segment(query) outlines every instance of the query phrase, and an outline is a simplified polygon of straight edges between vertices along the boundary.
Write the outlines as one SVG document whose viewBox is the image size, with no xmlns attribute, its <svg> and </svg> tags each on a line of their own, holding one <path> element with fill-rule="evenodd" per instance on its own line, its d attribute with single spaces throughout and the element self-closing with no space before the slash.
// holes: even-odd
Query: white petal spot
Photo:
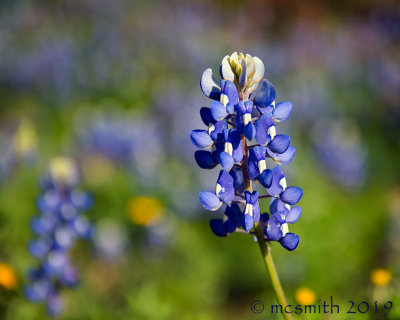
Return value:
<svg viewBox="0 0 400 320">
<path fill-rule="evenodd" d="M 227 95 L 225 94 L 221 94 L 220 97 L 220 102 L 226 107 L 229 102 L 229 99 Z"/>
<path fill-rule="evenodd" d="M 281 225 L 280 229 L 282 232 L 284 237 L 289 231 L 288 225 L 289 224 L 285 223 Z"/>
<path fill-rule="evenodd" d="M 265 171 L 267 167 L 266 162 L 266 160 L 262 160 L 258 162 L 259 173 L 261 174 Z"/>
<path fill-rule="evenodd" d="M 225 148 L 224 151 L 230 155 L 232 156 L 233 152 L 233 147 L 231 143 L 230 142 L 226 142 L 225 144 Z"/>
<path fill-rule="evenodd" d="M 279 184 L 282 186 L 283 190 L 285 190 L 287 186 L 286 178 L 284 177 L 280 180 Z"/>
<path fill-rule="evenodd" d="M 219 196 L 221 192 L 223 193 L 225 192 L 225 188 L 224 188 L 218 183 L 217 182 L 215 192 L 218 197 L 219 197 Z"/>
<path fill-rule="evenodd" d="M 245 113 L 243 116 L 244 126 L 245 124 L 245 126 L 251 122 L 252 118 L 250 113 Z"/>
<path fill-rule="evenodd" d="M 253 205 L 248 203 L 247 205 L 246 203 L 245 210 L 245 215 L 248 214 L 251 216 L 253 216 Z"/>
<path fill-rule="evenodd" d="M 276 137 L 276 128 L 273 124 L 272 126 L 268 128 L 268 134 L 271 138 L 271 140 L 274 139 L 275 135 Z"/>
<path fill-rule="evenodd" d="M 215 131 L 215 125 L 210 123 L 209 125 L 208 132 L 209 135 L 213 132 Z"/>
</svg>

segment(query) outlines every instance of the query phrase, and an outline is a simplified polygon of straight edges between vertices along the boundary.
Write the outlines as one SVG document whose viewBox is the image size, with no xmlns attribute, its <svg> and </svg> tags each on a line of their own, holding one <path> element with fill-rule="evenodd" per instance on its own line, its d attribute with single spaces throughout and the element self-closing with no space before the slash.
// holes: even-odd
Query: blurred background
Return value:
<svg viewBox="0 0 400 320">
<path fill-rule="evenodd" d="M 341 306 L 341 314 L 298 317 L 305 319 L 379 319 L 369 313 L 348 315 L 349 301 L 383 304 L 390 299 L 394 306 L 385 319 L 400 319 L 400 7 L 398 1 L 260 1 L 192 1 L 123 0 L 0 1 L 0 308 L 0 320 L 47 319 L 45 306 L 26 301 L 23 291 L 28 271 L 38 263 L 29 253 L 27 244 L 34 236 L 30 230 L 30 219 L 37 214 L 36 199 L 41 193 L 38 182 L 52 159 L 58 156 L 70 157 L 78 163 L 81 174 L 80 189 L 91 194 L 94 206 L 84 214 L 94 226 L 93 239 L 79 242 L 71 252 L 72 261 L 79 268 L 80 286 L 62 291 L 66 307 L 60 319 L 273 319 L 268 309 L 257 315 L 250 310 L 252 300 L 262 300 L 267 305 L 276 301 L 256 245 L 250 237 L 238 233 L 224 240 L 214 236 L 207 225 L 213 214 L 202 209 L 197 195 L 201 190 L 214 188 L 218 171 L 202 171 L 195 165 L 189 132 L 202 126 L 198 110 L 209 103 L 199 88 L 199 79 L 204 69 L 210 67 L 217 71 L 223 56 L 237 50 L 261 58 L 266 66 L 266 77 L 275 85 L 278 101 L 292 101 L 294 108 L 291 118 L 277 128 L 280 133 L 289 133 L 298 152 L 293 162 L 284 169 L 289 184 L 304 188 L 302 219 L 290 229 L 301 237 L 299 247 L 291 253 L 276 245 L 271 249 L 289 301 L 294 304 L 315 303 L 332 298 Z"/>
</svg>

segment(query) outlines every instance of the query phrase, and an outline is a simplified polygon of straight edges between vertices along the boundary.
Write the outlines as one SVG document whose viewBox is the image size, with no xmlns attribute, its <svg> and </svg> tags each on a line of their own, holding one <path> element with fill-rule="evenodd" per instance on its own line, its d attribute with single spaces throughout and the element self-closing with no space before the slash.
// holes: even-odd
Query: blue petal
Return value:
<svg viewBox="0 0 400 320">
<path fill-rule="evenodd" d="M 283 247 L 289 251 L 292 251 L 297 248 L 299 242 L 299 238 L 298 235 L 289 232 L 284 236 L 280 242 Z"/>
<path fill-rule="evenodd" d="M 251 149 L 250 149 L 249 153 L 248 164 L 247 169 L 249 177 L 252 181 L 258 178 L 259 174 L 258 162 L 261 160 L 265 159 L 265 147 L 255 147 Z M 262 149 L 259 148 L 264 148 Z"/>
<path fill-rule="evenodd" d="M 40 217 L 33 217 L 30 224 L 31 228 L 37 235 L 44 234 L 45 234 L 47 230 L 46 229 L 43 225 L 42 220 Z"/>
<path fill-rule="evenodd" d="M 269 107 L 262 107 L 258 106 L 257 108 L 261 114 L 270 113 L 272 113 L 274 109 L 274 106 L 272 105 L 267 106 Z"/>
<path fill-rule="evenodd" d="M 257 106 L 266 107 L 270 106 L 275 99 L 276 95 L 276 94 L 275 90 L 273 86 L 267 79 L 263 79 L 261 86 L 259 84 L 259 89 L 257 90 L 256 95 L 254 102 Z"/>
<path fill-rule="evenodd" d="M 212 156 L 211 152 L 203 150 L 197 150 L 194 154 L 196 162 L 199 166 L 200 168 L 205 169 L 211 169 L 215 167 L 218 164 Z"/>
<path fill-rule="evenodd" d="M 58 192 L 54 190 L 49 190 L 42 196 L 38 198 L 36 203 L 39 210 L 39 211 L 44 212 L 53 211 L 58 209 L 61 202 L 60 196 Z"/>
<path fill-rule="evenodd" d="M 271 137 L 268 132 L 268 129 L 273 126 L 274 126 L 273 118 L 271 113 L 266 113 L 260 117 L 257 121 L 255 126 L 256 130 L 256 132 L 255 137 L 258 144 L 264 145 L 270 142 L 271 138 Z"/>
<path fill-rule="evenodd" d="M 278 202 L 279 201 L 281 201 L 277 198 L 271 198 L 270 205 L 270 213 L 272 214 L 278 211 L 281 211 L 277 208 Z"/>
<path fill-rule="evenodd" d="M 271 226 L 272 224 L 281 226 L 282 224 L 286 223 L 285 212 L 283 211 L 278 211 L 271 215 L 269 222 Z"/>
<path fill-rule="evenodd" d="M 245 214 L 243 217 L 242 226 L 245 231 L 248 232 L 253 228 L 254 224 L 253 216 L 252 218 L 249 214 Z"/>
<path fill-rule="evenodd" d="M 229 130 L 229 141 L 232 143 L 233 149 L 237 149 L 239 146 L 242 147 L 241 144 L 241 139 L 240 134 L 236 131 L 238 130 Z"/>
<path fill-rule="evenodd" d="M 32 301 L 33 302 L 40 302 L 46 299 L 48 295 L 52 288 L 52 285 L 50 281 L 46 279 L 46 280 L 35 281 L 33 285 L 24 288 L 24 293 L 28 300 Z"/>
<path fill-rule="evenodd" d="M 259 171 L 256 162 L 254 154 L 253 149 L 251 149 L 249 155 L 248 163 L 247 168 L 248 175 L 251 180 L 256 180 L 259 175 Z"/>
<path fill-rule="evenodd" d="M 268 145 L 270 149 L 274 152 L 281 154 L 285 152 L 289 148 L 290 142 L 290 137 L 286 135 L 276 135 L 272 141 Z"/>
<path fill-rule="evenodd" d="M 228 218 L 228 220 L 231 220 L 236 222 L 236 227 L 240 227 L 242 225 L 242 221 L 243 215 L 242 211 L 238 205 L 236 204 L 231 204 L 226 207 L 225 214 Z"/>
<path fill-rule="evenodd" d="M 296 207 L 292 207 L 290 211 L 289 212 L 286 217 L 286 221 L 291 224 L 292 224 L 296 223 L 299 219 L 301 215 L 302 211 L 302 208 L 298 206 Z"/>
<path fill-rule="evenodd" d="M 93 235 L 93 227 L 89 222 L 87 218 L 83 216 L 77 216 L 71 223 L 71 227 L 77 236 L 78 236 L 85 239 L 91 239 Z"/>
<path fill-rule="evenodd" d="M 67 227 L 58 227 L 54 234 L 54 242 L 56 246 L 62 249 L 69 249 L 73 244 L 76 238 L 74 232 L 71 228 Z"/>
<path fill-rule="evenodd" d="M 270 213 L 272 214 L 278 211 L 284 211 L 285 213 L 285 214 L 289 212 L 289 209 L 287 208 L 285 203 L 283 202 L 278 198 L 272 198 L 270 204 Z"/>
<path fill-rule="evenodd" d="M 242 161 L 243 157 L 243 150 L 241 144 L 239 144 L 238 147 L 234 148 L 233 151 L 232 155 L 234 160 L 234 162 L 238 163 Z"/>
<path fill-rule="evenodd" d="M 214 148 L 216 148 L 212 151 L 211 152 L 213 158 L 216 163 L 220 163 L 220 156 L 223 151 L 224 153 L 225 146 L 225 142 L 217 142 L 214 144 Z"/>
<path fill-rule="evenodd" d="M 283 191 L 283 187 L 280 184 L 281 179 L 285 178 L 284 177 L 284 175 L 281 169 L 280 170 L 280 166 L 277 166 L 272 169 L 272 174 L 273 174 L 272 178 L 272 182 L 270 187 L 268 188 L 267 189 L 268 194 L 274 197 L 277 197 Z"/>
<path fill-rule="evenodd" d="M 221 103 L 219 101 L 215 101 L 215 100 L 211 102 L 211 112 L 213 117 L 215 121 L 219 121 L 225 118 L 227 115 L 226 107 Z"/>
<path fill-rule="evenodd" d="M 57 217 L 53 214 L 44 213 L 40 216 L 32 218 L 30 226 L 34 233 L 38 235 L 47 235 L 51 233 L 53 229 L 57 222 Z"/>
<path fill-rule="evenodd" d="M 51 240 L 46 240 L 42 238 L 34 241 L 31 241 L 28 245 L 28 249 L 29 251 L 35 258 L 40 259 L 44 258 L 48 253 L 51 249 L 53 244 Z"/>
<path fill-rule="evenodd" d="M 256 131 L 255 127 L 253 123 L 248 123 L 244 128 L 244 133 L 247 139 L 250 141 L 254 139 L 256 132 Z"/>
<path fill-rule="evenodd" d="M 234 182 L 234 181 L 231 175 L 227 172 L 223 170 L 221 170 L 217 181 L 217 185 L 218 193 L 216 191 L 216 194 L 220 199 L 222 201 L 225 203 L 232 201 L 235 195 Z"/>
<path fill-rule="evenodd" d="M 236 86 L 233 82 L 225 80 L 222 80 L 221 83 L 221 92 L 226 95 L 227 95 L 229 102 L 232 106 L 232 109 L 239 101 L 239 95 Z"/>
<path fill-rule="evenodd" d="M 245 199 L 246 203 L 250 203 L 251 201 L 251 193 L 249 191 L 245 191 Z"/>
<path fill-rule="evenodd" d="M 277 241 L 282 238 L 283 234 L 281 230 L 279 225 L 273 224 L 275 225 L 269 225 L 264 227 L 264 232 L 268 239 L 273 241 Z"/>
<path fill-rule="evenodd" d="M 211 211 L 215 211 L 219 209 L 222 205 L 223 204 L 214 192 L 208 191 L 202 191 L 201 193 L 200 191 L 199 197 L 200 201 L 205 209 Z"/>
<path fill-rule="evenodd" d="M 222 152 L 220 155 L 220 161 L 222 166 L 225 170 L 229 172 L 233 166 L 234 164 L 234 160 L 232 156 L 225 152 Z"/>
<path fill-rule="evenodd" d="M 265 160 L 265 157 L 267 148 L 263 146 L 256 146 L 251 149 L 250 152 L 253 153 L 256 164 L 257 163 L 262 160 Z"/>
<path fill-rule="evenodd" d="M 209 124 L 214 122 L 214 120 L 212 116 L 211 109 L 207 107 L 202 107 L 200 110 L 200 115 L 203 122 L 207 127 Z"/>
<path fill-rule="evenodd" d="M 190 136 L 190 138 L 193 144 L 194 145 L 198 148 L 203 149 L 211 147 L 211 146 L 213 143 L 213 142 L 207 131 L 203 130 L 192 130 Z"/>
<path fill-rule="evenodd" d="M 230 114 L 234 114 L 235 111 L 234 106 L 232 103 L 228 103 L 226 106 L 226 111 Z"/>
<path fill-rule="evenodd" d="M 210 98 L 215 100 L 219 100 L 221 91 L 216 81 L 213 76 L 212 70 L 209 68 L 203 72 L 201 79 L 200 84 L 201 89 L 206 96 Z"/>
<path fill-rule="evenodd" d="M 239 115 L 236 119 L 236 130 L 237 130 L 239 134 L 243 134 L 244 128 L 243 118 L 240 116 Z"/>
<path fill-rule="evenodd" d="M 253 219 L 254 223 L 255 223 L 259 222 L 260 218 L 260 210 L 258 200 L 257 202 L 253 207 Z"/>
<path fill-rule="evenodd" d="M 218 219 L 211 219 L 209 223 L 212 231 L 213 231 L 214 234 L 220 237 L 226 237 L 227 235 L 223 221 L 224 220 Z"/>
<path fill-rule="evenodd" d="M 244 102 L 244 106 L 246 111 L 246 113 L 252 114 L 253 108 L 253 101 L 249 100 Z"/>
<path fill-rule="evenodd" d="M 246 112 L 246 109 L 244 101 L 239 101 L 235 106 L 235 110 L 237 111 L 238 115 L 242 115 L 241 116 Z"/>
<path fill-rule="evenodd" d="M 211 137 L 213 141 L 220 141 L 224 140 L 224 130 L 228 128 L 228 124 L 227 124 L 226 120 L 221 120 L 223 121 L 219 121 L 214 124 L 214 128 L 211 132 L 211 130 L 209 130 L 210 137 Z"/>
<path fill-rule="evenodd" d="M 234 220 L 228 219 L 228 220 L 224 222 L 224 226 L 227 233 L 229 234 L 233 233 L 236 229 L 237 225 L 236 226 L 236 221 Z"/>
<path fill-rule="evenodd" d="M 234 180 L 234 182 L 235 190 L 240 194 L 244 192 L 245 188 L 244 179 L 242 169 L 237 167 L 233 167 L 230 171 L 229 173 L 230 173 Z"/>
<path fill-rule="evenodd" d="M 225 129 L 223 132 L 224 136 L 224 140 L 227 142 L 230 142 L 229 135 L 232 130 Z"/>
<path fill-rule="evenodd" d="M 242 161 L 243 157 L 243 149 L 241 143 L 241 139 L 240 135 L 237 130 L 229 130 L 229 140 L 232 144 L 233 150 L 232 157 L 233 155 L 234 162 L 238 163 Z"/>
<path fill-rule="evenodd" d="M 289 147 L 284 153 L 280 154 L 272 152 L 269 148 L 267 148 L 267 152 L 268 154 L 271 159 L 278 164 L 280 164 L 285 165 L 290 163 L 294 157 L 296 153 L 296 148 L 293 146 L 289 146 Z"/>
<path fill-rule="evenodd" d="M 273 110 L 273 115 L 274 119 L 278 122 L 282 122 L 288 119 L 290 116 L 292 112 L 292 103 L 290 102 L 282 102 L 277 104 L 276 104 L 274 112 Z"/>
<path fill-rule="evenodd" d="M 294 205 L 299 202 L 303 194 L 303 192 L 301 188 L 297 187 L 287 187 L 280 195 L 280 199 L 284 202 L 289 204 L 290 205 Z"/>
<path fill-rule="evenodd" d="M 272 183 L 273 175 L 272 171 L 269 169 L 267 169 L 263 171 L 263 172 L 258 178 L 261 185 L 266 188 L 270 188 Z"/>
<path fill-rule="evenodd" d="M 59 250 L 52 250 L 46 258 L 43 263 L 43 268 L 47 275 L 55 276 L 59 276 L 68 262 L 67 251 L 58 249 Z"/>
<path fill-rule="evenodd" d="M 77 191 L 72 192 L 70 196 L 70 200 L 73 205 L 79 210 L 86 210 L 91 208 L 93 204 L 93 197 L 89 194 L 79 191 L 75 190 Z"/>
<path fill-rule="evenodd" d="M 250 196 L 250 201 L 247 202 L 251 204 L 254 206 L 258 205 L 258 201 L 259 193 L 257 191 L 253 191 Z"/>
</svg>

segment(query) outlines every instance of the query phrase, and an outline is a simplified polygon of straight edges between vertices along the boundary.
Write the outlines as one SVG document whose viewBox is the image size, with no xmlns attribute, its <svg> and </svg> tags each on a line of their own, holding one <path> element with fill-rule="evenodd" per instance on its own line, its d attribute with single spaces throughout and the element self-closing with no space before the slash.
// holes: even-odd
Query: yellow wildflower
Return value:
<svg viewBox="0 0 400 320">
<path fill-rule="evenodd" d="M 14 288 L 16 288 L 15 287 L 17 283 L 17 279 L 14 271 L 12 267 L 4 263 L 0 263 L 0 285 L 5 288 L 10 290 Z"/>
<path fill-rule="evenodd" d="M 386 269 L 380 268 L 378 268 L 371 271 L 370 278 L 372 283 L 377 286 L 386 286 L 391 280 L 392 276 L 390 272 Z"/>
<path fill-rule="evenodd" d="M 136 223 L 136 224 L 144 226 L 153 225 L 158 222 L 162 214 L 164 209 L 161 202 L 157 199 L 153 197 L 147 196 L 140 196 L 131 199 L 128 205 L 128 215 L 132 222 Z"/>
<path fill-rule="evenodd" d="M 310 289 L 306 287 L 302 287 L 298 289 L 297 289 L 295 294 L 295 298 L 298 303 L 302 305 L 309 305 L 315 302 L 315 296 L 314 292 Z"/>
</svg>

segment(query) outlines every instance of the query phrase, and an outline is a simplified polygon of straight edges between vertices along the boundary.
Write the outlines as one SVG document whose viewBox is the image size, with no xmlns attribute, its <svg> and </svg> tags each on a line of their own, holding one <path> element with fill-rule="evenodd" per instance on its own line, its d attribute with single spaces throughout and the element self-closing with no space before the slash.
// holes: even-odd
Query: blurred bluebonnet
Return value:
<svg viewBox="0 0 400 320">
<path fill-rule="evenodd" d="M 78 133 L 85 156 L 100 156 L 109 160 L 113 163 L 123 165 L 131 169 L 141 178 L 144 183 L 158 184 L 160 169 L 164 159 L 163 134 L 157 119 L 142 115 L 113 110 L 113 112 L 93 113 L 89 112 L 78 118 L 76 125 Z M 87 117 L 91 118 L 91 122 L 87 123 Z"/>
<path fill-rule="evenodd" d="M 217 82 L 211 69 L 205 70 L 199 84 L 205 95 L 211 99 L 210 108 L 202 108 L 199 113 L 208 130 L 193 130 L 190 135 L 192 143 L 199 149 L 195 153 L 195 161 L 202 169 L 212 169 L 221 163 L 222 169 L 219 174 L 215 191 L 201 191 L 199 197 L 205 209 L 215 211 L 224 206 L 224 219 L 211 219 L 210 225 L 213 232 L 218 236 L 226 236 L 236 231 L 252 233 L 252 229 L 260 224 L 266 241 L 279 241 L 284 248 L 291 251 L 297 247 L 299 240 L 297 235 L 289 232 L 288 224 L 295 223 L 301 216 L 301 207 L 292 207 L 301 199 L 303 192 L 300 188 L 288 185 L 280 166 L 291 162 L 296 152 L 296 148 L 290 145 L 290 136 L 277 133 L 276 124 L 288 119 L 292 111 L 292 104 L 288 102 L 276 103 L 276 92 L 274 87 L 264 76 L 264 65 L 259 58 L 234 52 L 231 56 L 224 57 L 220 69 L 221 81 Z M 272 197 L 270 205 L 270 215 L 260 212 L 259 200 Z M 252 191 L 252 182 L 258 181 L 267 194 L 262 196 L 256 191 Z M 267 158 L 278 164 L 270 170 L 267 166 Z"/>
<path fill-rule="evenodd" d="M 128 164 L 132 162 L 134 147 L 134 137 L 133 124 L 128 119 L 127 115 L 116 116 L 115 114 L 95 115 L 90 114 L 85 116 L 92 119 L 89 123 L 85 122 L 85 126 L 81 118 L 77 123 L 78 132 L 84 153 L 88 153 L 101 155 L 115 162 L 126 164 Z"/>
<path fill-rule="evenodd" d="M 328 121 L 321 120 L 313 129 L 313 148 L 321 166 L 330 177 L 339 185 L 349 190 L 356 190 L 364 185 L 367 178 L 367 151 L 361 140 L 358 128 L 351 122 L 342 120 Z"/>
<path fill-rule="evenodd" d="M 91 197 L 76 188 L 79 178 L 78 172 L 72 159 L 59 157 L 52 160 L 47 173 L 42 179 L 41 184 L 43 194 L 37 199 L 37 206 L 41 214 L 31 219 L 31 229 L 37 237 L 29 243 L 29 250 L 33 257 L 38 259 L 38 265 L 29 272 L 29 283 L 25 288 L 26 297 L 33 302 L 46 302 L 48 314 L 52 316 L 58 316 L 63 311 L 63 302 L 60 296 L 60 288 L 65 287 L 75 287 L 78 283 L 78 272 L 71 262 L 69 256 L 69 252 L 78 238 L 90 238 L 92 231 L 91 226 L 86 218 L 80 214 L 80 211 L 88 209 L 91 205 Z"/>
</svg>

